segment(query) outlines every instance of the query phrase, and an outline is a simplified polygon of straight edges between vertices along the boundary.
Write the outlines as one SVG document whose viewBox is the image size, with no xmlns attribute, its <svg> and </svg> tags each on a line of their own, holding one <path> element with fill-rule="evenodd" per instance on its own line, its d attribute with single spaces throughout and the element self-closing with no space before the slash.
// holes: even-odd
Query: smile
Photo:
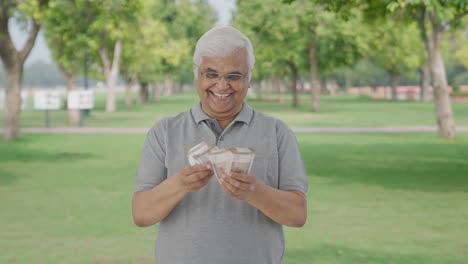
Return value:
<svg viewBox="0 0 468 264">
<path fill-rule="evenodd" d="M 225 98 L 231 95 L 233 93 L 223 93 L 225 94 L 218 93 L 211 91 L 209 91 L 217 97 L 221 98 Z"/>
</svg>

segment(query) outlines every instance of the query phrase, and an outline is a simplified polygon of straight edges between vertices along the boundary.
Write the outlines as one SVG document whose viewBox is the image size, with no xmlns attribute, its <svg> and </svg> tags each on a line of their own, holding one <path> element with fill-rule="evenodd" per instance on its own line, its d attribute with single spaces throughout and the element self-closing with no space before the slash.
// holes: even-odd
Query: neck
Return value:
<svg viewBox="0 0 468 264">
<path fill-rule="evenodd" d="M 203 109 L 203 104 L 202 106 L 202 110 L 210 117 L 216 119 L 219 125 L 223 130 L 234 120 L 237 115 L 238 114 L 239 114 L 243 107 L 243 105 L 241 105 L 239 109 L 233 114 L 226 115 L 224 116 L 214 115 L 210 113 L 209 113 Z"/>
<path fill-rule="evenodd" d="M 220 127 L 224 130 L 232 121 L 233 120 L 235 119 L 233 118 L 230 118 L 226 119 L 216 119 Z"/>
</svg>

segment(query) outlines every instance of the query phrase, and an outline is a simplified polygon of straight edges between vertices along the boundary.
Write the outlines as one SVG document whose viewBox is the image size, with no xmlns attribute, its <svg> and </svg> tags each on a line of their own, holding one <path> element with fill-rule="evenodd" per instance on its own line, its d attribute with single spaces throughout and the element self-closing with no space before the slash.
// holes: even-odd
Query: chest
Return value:
<svg viewBox="0 0 468 264">
<path fill-rule="evenodd" d="M 252 165 L 251 174 L 259 180 L 273 187 L 277 187 L 278 183 L 278 156 L 276 135 L 274 128 L 266 126 L 258 127 L 249 126 L 242 123 L 234 124 L 223 131 L 213 131 L 206 123 L 202 123 L 195 126 L 191 126 L 183 127 L 179 134 L 173 133 L 166 135 L 166 152 L 165 165 L 167 169 L 168 176 L 174 175 L 181 169 L 190 165 L 187 158 L 187 153 L 190 148 L 203 141 L 209 144 L 214 145 L 220 148 L 239 147 L 248 147 L 255 150 L 255 157 Z"/>
</svg>

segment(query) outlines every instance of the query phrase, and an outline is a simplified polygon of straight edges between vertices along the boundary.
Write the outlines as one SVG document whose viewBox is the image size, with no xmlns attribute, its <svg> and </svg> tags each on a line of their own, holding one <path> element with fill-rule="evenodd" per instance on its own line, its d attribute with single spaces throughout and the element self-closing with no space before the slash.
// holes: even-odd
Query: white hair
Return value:
<svg viewBox="0 0 468 264">
<path fill-rule="evenodd" d="M 250 40 L 236 28 L 229 26 L 224 26 L 220 27 L 215 27 L 203 34 L 201 38 L 197 42 L 193 57 L 193 70 L 195 79 L 197 79 L 199 75 L 199 68 L 202 62 L 203 57 L 225 57 L 230 55 L 237 50 L 241 49 L 245 49 L 248 69 L 248 79 L 250 80 L 255 60 L 252 44 Z"/>
</svg>

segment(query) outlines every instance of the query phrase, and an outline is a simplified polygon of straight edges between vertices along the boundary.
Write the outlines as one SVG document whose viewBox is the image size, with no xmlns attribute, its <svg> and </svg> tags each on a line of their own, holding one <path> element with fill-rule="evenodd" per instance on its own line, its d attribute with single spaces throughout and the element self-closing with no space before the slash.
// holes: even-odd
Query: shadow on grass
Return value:
<svg viewBox="0 0 468 264">
<path fill-rule="evenodd" d="M 3 186 L 13 184 L 16 180 L 20 176 L 11 171 L 0 168 L 0 186 Z"/>
<path fill-rule="evenodd" d="M 338 144 L 334 143 L 326 144 L 318 144 L 302 143 L 301 146 L 307 171 L 315 176 L 332 179 L 335 184 L 361 183 L 381 186 L 385 188 L 434 192 L 468 192 L 468 146 L 466 142 L 461 144 L 421 143 L 414 143 L 408 142 L 400 143 L 396 141 L 392 143 L 358 144 Z"/>
<path fill-rule="evenodd" d="M 25 162 L 48 161 L 73 161 L 79 159 L 90 159 L 96 156 L 90 153 L 80 152 L 47 152 L 35 149 L 30 148 L 11 145 L 2 145 L 2 147 L 0 150 L 0 163 L 12 162 Z"/>
<path fill-rule="evenodd" d="M 97 156 L 93 154 L 84 152 L 80 152 L 56 151 L 58 152 L 45 151 L 29 146 L 30 141 L 32 140 L 23 138 L 13 142 L 0 141 L 0 186 L 3 185 L 13 184 L 20 176 L 15 173 L 15 166 L 23 166 L 32 162 L 50 163 L 66 161 L 74 162 L 72 161 L 87 159 L 92 159 Z M 14 165 L 17 161 L 20 165 Z"/>
<path fill-rule="evenodd" d="M 444 259 L 434 259 L 428 256 L 412 255 L 401 255 L 375 251 L 367 251 L 327 244 L 323 244 L 319 246 L 309 249 L 298 250 L 296 249 L 289 249 L 286 254 L 284 264 L 302 264 L 309 263 L 320 264 L 324 263 L 329 264 L 354 264 L 352 263 L 361 264 L 371 263 L 388 264 L 418 264 L 422 263 L 429 264 L 433 264 L 462 263 Z"/>
</svg>

